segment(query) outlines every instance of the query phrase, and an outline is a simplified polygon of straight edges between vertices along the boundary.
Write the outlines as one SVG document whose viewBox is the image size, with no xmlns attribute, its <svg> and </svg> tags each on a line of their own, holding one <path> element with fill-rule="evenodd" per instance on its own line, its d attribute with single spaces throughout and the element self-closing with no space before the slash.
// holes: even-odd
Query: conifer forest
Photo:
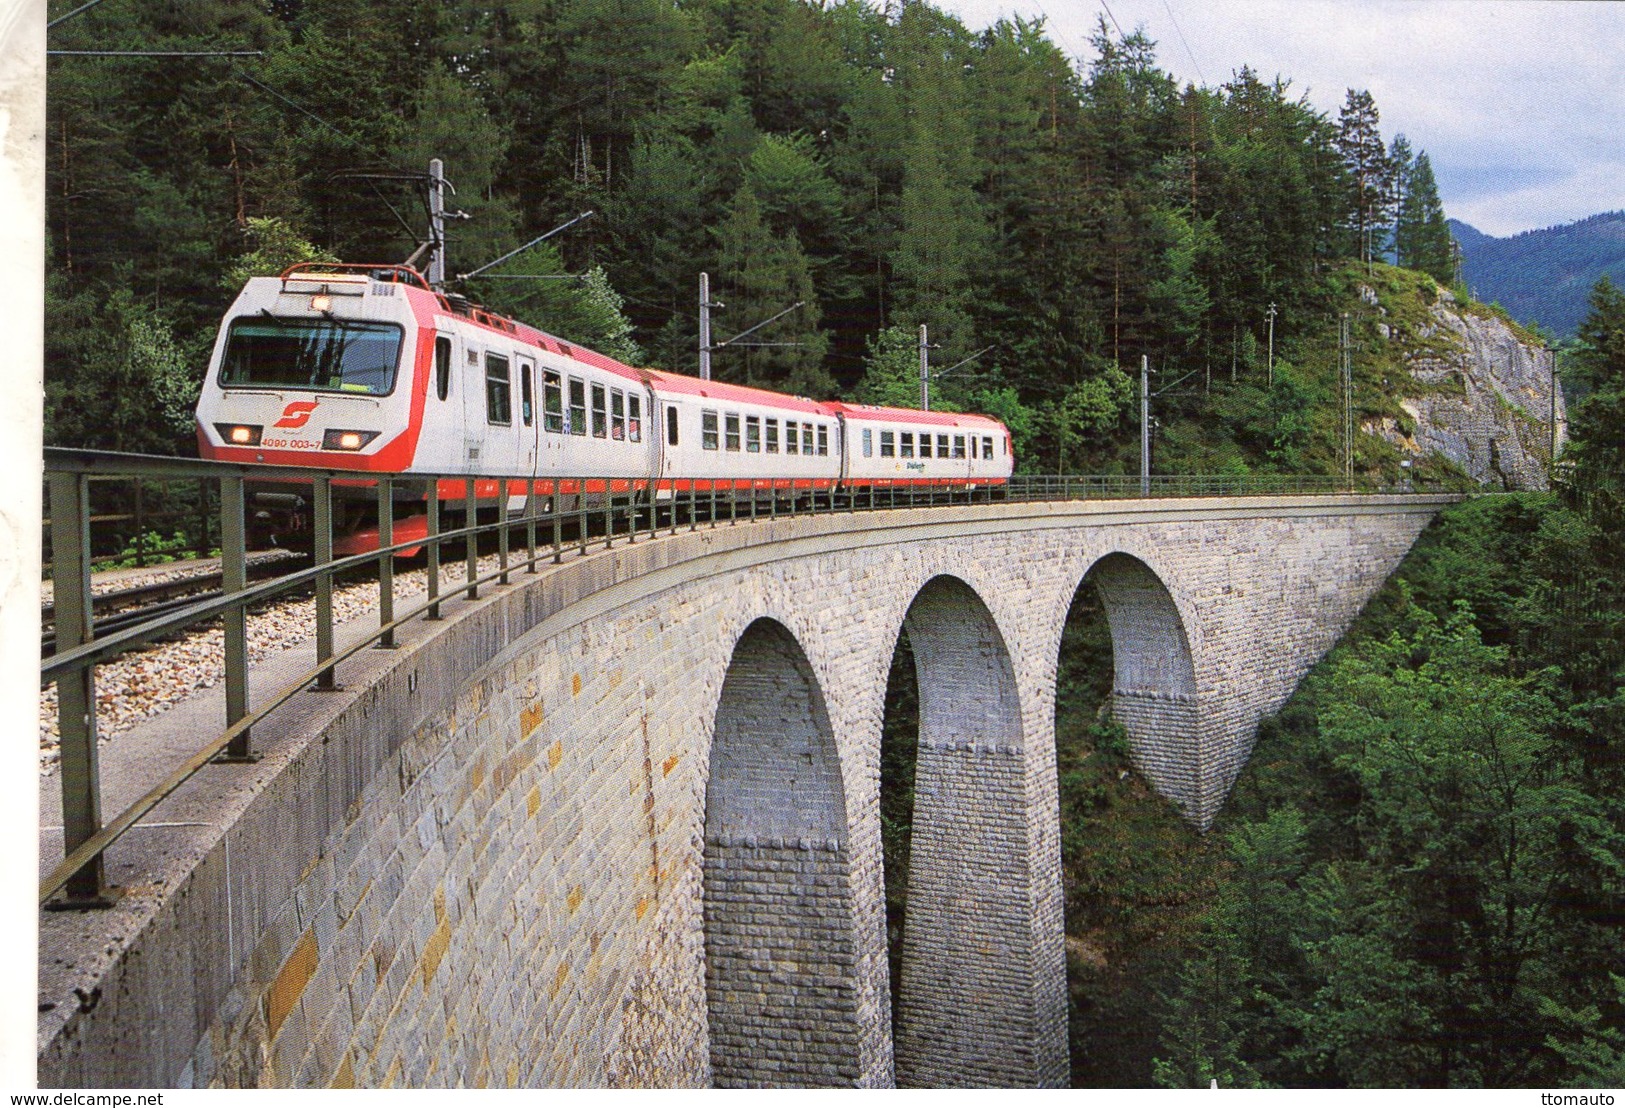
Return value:
<svg viewBox="0 0 1625 1108">
<path fill-rule="evenodd" d="M 1068 58 L 1038 23 L 1009 18 L 982 30 L 922 0 L 106 0 L 50 28 L 52 51 L 167 52 L 167 57 L 61 53 L 47 62 L 46 445 L 191 455 L 192 407 L 220 318 L 246 277 L 312 258 L 400 264 L 426 239 L 424 173 L 436 157 L 454 188 L 446 273 L 467 274 L 589 210 L 592 216 L 455 286 L 478 302 L 632 363 L 696 373 L 698 274 L 709 273 L 719 338 L 802 304 L 715 358 L 715 377 L 813 397 L 918 406 L 919 327 L 929 332 L 933 407 L 988 413 L 1012 428 L 1019 473 L 1137 473 L 1141 358 L 1158 390 L 1152 457 L 1157 473 L 1342 474 L 1336 333 L 1360 286 L 1460 289 L 1452 244 L 1427 151 L 1383 130 L 1378 102 L 1353 88 L 1335 116 L 1313 109 L 1287 76 L 1241 68 L 1210 88 L 1176 84 L 1145 34 L 1099 21 L 1088 57 Z M 1446 511 L 1349 635 L 1266 728 L 1217 827 L 1200 837 L 1139 781 L 1109 713 L 1110 637 L 1086 587 L 1064 641 L 1057 713 L 1073 1077 L 1078 1086 L 1625 1086 L 1625 293 L 1603 279 L 1563 363 L 1570 439 L 1549 492 L 1477 497 Z M 1388 378 L 1355 353 L 1359 419 L 1396 414 Z M 1359 483 L 1397 481 L 1398 455 L 1364 435 L 1353 452 Z M 908 807 L 882 793 L 888 851 L 907 834 Z M 887 735 L 907 729 L 907 676 L 895 670 Z"/>
</svg>

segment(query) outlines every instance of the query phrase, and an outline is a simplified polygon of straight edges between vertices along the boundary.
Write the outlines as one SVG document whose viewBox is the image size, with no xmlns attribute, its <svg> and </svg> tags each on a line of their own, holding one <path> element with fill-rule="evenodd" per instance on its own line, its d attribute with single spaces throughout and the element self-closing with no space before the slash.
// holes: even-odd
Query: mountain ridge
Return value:
<svg viewBox="0 0 1625 1108">
<path fill-rule="evenodd" d="M 1461 220 L 1448 220 L 1450 230 L 1462 253 L 1461 277 L 1476 300 L 1499 303 L 1516 320 L 1527 325 L 1537 325 L 1562 337 L 1572 336 L 1587 313 L 1589 293 L 1601 276 L 1607 273 L 1616 283 L 1625 284 L 1625 209 L 1601 213 L 1572 222 L 1501 237 L 1487 235 Z"/>
</svg>

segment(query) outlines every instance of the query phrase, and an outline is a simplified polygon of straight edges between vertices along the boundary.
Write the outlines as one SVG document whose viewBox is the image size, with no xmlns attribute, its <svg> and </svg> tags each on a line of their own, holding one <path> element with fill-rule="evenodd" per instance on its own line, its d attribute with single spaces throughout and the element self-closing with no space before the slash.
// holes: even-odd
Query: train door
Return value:
<svg viewBox="0 0 1625 1108">
<path fill-rule="evenodd" d="M 537 410 L 537 380 L 534 359 L 518 354 L 514 360 L 517 366 L 519 413 L 514 425 L 518 436 L 516 459 L 518 471 L 528 476 L 534 476 L 538 468 L 540 423 Z M 526 496 L 521 492 L 509 503 L 512 510 L 523 510 Z"/>
<path fill-rule="evenodd" d="M 485 469 L 486 400 L 482 352 L 475 344 L 464 344 L 461 377 L 463 443 L 463 469 L 472 475 Z"/>
</svg>

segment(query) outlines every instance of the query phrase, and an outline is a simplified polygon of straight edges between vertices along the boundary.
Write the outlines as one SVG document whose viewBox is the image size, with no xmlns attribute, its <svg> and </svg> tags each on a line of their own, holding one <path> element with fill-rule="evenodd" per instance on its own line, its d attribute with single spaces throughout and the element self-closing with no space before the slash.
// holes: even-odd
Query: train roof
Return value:
<svg viewBox="0 0 1625 1108">
<path fill-rule="evenodd" d="M 828 417 L 832 414 L 831 405 L 762 389 L 719 381 L 701 379 L 657 369 L 643 369 L 642 374 L 650 384 L 664 391 L 744 404 L 752 404 L 775 407 Z"/>
<path fill-rule="evenodd" d="M 992 429 L 1004 430 L 1003 424 L 992 418 L 975 414 L 927 411 L 870 405 L 852 404 L 837 401 L 827 404 L 828 408 L 856 421 L 899 422 L 981 430 Z"/>
<path fill-rule="evenodd" d="M 425 277 L 413 267 L 393 264 L 306 262 L 291 265 L 277 277 L 285 290 L 291 283 L 320 284 L 349 284 L 370 282 L 403 285 L 407 297 L 427 306 L 429 310 L 442 312 L 490 329 L 510 334 L 526 342 L 559 355 L 635 381 L 640 379 L 640 370 L 590 348 L 567 341 L 526 323 L 501 315 L 456 294 L 440 292 L 432 288 Z"/>
</svg>

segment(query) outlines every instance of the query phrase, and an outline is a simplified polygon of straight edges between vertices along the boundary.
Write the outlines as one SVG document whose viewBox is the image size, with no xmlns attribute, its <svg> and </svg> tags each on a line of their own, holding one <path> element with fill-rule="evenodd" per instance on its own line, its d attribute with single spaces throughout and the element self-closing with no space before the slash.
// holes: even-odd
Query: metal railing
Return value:
<svg viewBox="0 0 1625 1108">
<path fill-rule="evenodd" d="M 474 477 L 463 474 L 395 476 L 366 472 L 221 463 L 50 448 L 46 461 L 57 651 L 42 661 L 41 680 L 57 683 L 64 859 L 40 882 L 40 901 L 56 908 L 107 905 L 103 852 L 182 783 L 211 762 L 252 762 L 251 728 L 302 691 L 335 689 L 337 664 L 372 646 L 393 647 L 397 630 L 412 619 L 439 620 L 443 603 L 457 595 L 476 600 L 480 587 L 602 548 L 749 520 L 918 506 L 1143 496 L 1141 478 L 1125 476 L 1022 476 L 1003 484 L 963 484 L 925 488 L 902 480 L 843 490 L 805 478 L 662 478 L 655 496 L 644 479 L 605 475 Z M 218 620 L 224 622 L 225 730 L 112 820 L 102 820 L 95 693 L 96 667 L 177 631 Z M 93 527 L 110 516 L 92 509 L 92 483 L 195 481 L 199 504 L 217 504 L 217 519 L 200 531 L 219 535 L 221 594 L 98 637 L 91 616 Z M 315 590 L 315 664 L 264 703 L 250 707 L 247 622 L 250 609 L 301 588 Z M 308 508 L 313 534 L 313 565 L 251 586 L 247 580 L 248 510 L 251 485 Z M 1340 491 L 1333 478 L 1153 476 L 1149 492 L 1156 497 L 1289 495 Z M 369 567 L 377 569 L 378 628 L 343 650 L 335 648 L 333 590 L 337 577 Z M 379 526 L 376 550 L 334 558 L 335 502 L 365 499 Z M 426 598 L 410 610 L 396 611 L 394 557 L 420 549 L 426 552 Z M 459 545 L 463 584 L 442 594 L 442 559 Z M 397 511 L 405 504 L 424 515 L 424 533 L 399 540 Z M 497 569 L 480 573 L 481 538 L 496 543 Z"/>
</svg>

